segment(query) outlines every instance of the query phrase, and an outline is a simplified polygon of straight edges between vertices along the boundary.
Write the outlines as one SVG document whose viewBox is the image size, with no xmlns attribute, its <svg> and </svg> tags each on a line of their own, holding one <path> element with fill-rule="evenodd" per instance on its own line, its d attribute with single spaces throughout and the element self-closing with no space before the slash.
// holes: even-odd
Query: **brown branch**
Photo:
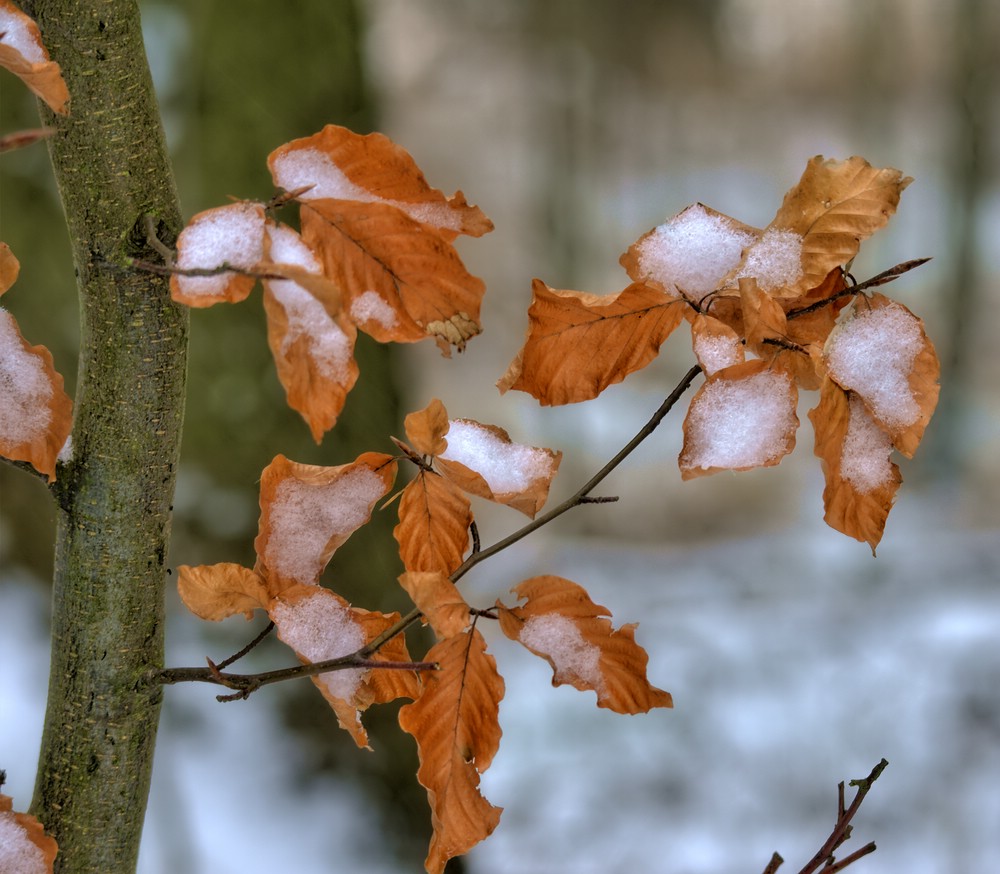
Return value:
<svg viewBox="0 0 1000 874">
<path fill-rule="evenodd" d="M 271 632 L 275 628 L 275 624 L 272 620 L 257 636 L 239 651 L 216 665 L 215 667 L 220 670 L 232 664 L 245 656 L 264 640 Z"/>
<path fill-rule="evenodd" d="M 130 258 L 128 262 L 129 266 L 136 269 L 161 275 L 176 275 L 188 277 L 205 277 L 221 275 L 227 273 L 233 273 L 262 280 L 286 280 L 290 277 L 271 271 L 261 271 L 232 265 L 227 261 L 213 268 L 182 268 Z"/>
<path fill-rule="evenodd" d="M 786 319 L 793 319 L 817 311 L 841 298 L 855 295 L 863 291 L 889 283 L 905 273 L 928 262 L 931 258 L 922 258 L 903 262 L 867 280 L 844 289 L 831 296 L 804 307 L 789 310 L 786 314 Z"/>
</svg>

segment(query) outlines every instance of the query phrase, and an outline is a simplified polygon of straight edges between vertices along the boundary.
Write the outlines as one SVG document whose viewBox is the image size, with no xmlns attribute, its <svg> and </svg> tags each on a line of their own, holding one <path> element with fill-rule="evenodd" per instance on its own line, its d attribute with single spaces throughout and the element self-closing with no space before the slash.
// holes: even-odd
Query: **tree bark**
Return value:
<svg viewBox="0 0 1000 874">
<path fill-rule="evenodd" d="M 71 95 L 70 117 L 56 117 L 42 107 L 43 121 L 58 131 L 48 143 L 73 249 L 80 298 L 81 345 L 71 460 L 60 467 L 53 491 L 59 507 L 53 594 L 52 657 L 48 701 L 32 811 L 59 843 L 56 871 L 113 874 L 135 869 L 149 783 L 162 690 L 146 680 L 151 668 L 162 666 L 164 567 L 183 414 L 188 312 L 172 303 L 165 279 L 127 268 L 127 258 L 158 259 L 146 240 L 146 216 L 151 216 L 162 240 L 172 246 L 182 223 L 143 45 L 137 3 L 132 0 L 36 0 L 22 5 L 37 20 L 50 55 L 60 64 Z"/>
</svg>

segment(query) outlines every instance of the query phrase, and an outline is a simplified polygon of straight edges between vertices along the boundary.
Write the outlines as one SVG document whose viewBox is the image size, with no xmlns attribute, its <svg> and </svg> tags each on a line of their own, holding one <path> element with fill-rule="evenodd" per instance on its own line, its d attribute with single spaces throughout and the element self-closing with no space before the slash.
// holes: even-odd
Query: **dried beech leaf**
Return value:
<svg viewBox="0 0 1000 874">
<path fill-rule="evenodd" d="M 36 23 L 9 0 L 0 0 L 0 67 L 6 68 L 20 78 L 31 91 L 48 105 L 54 113 L 68 115 L 69 92 L 58 64 L 51 60 L 48 52 L 42 42 L 40 31 Z"/>
<path fill-rule="evenodd" d="M 16 282 L 20 268 L 19 262 L 6 243 L 0 241 L 0 296 L 4 293 Z"/>
<path fill-rule="evenodd" d="M 217 270 L 225 265 L 249 271 L 257 269 L 264 256 L 265 238 L 265 213 L 262 203 L 241 201 L 203 211 L 193 217 L 178 237 L 176 267 L 183 270 Z M 227 270 L 208 275 L 188 276 L 173 273 L 170 280 L 171 294 L 174 301 L 193 307 L 207 307 L 220 302 L 240 302 L 248 296 L 256 283 L 255 277 Z"/>
<path fill-rule="evenodd" d="M 775 465 L 794 448 L 798 418 L 796 414 L 797 391 L 793 380 L 781 369 L 771 369 L 765 361 L 752 360 L 725 369 L 708 378 L 693 398 L 683 426 L 684 443 L 679 459 L 681 474 L 685 480 L 723 470 L 742 470 Z"/>
<path fill-rule="evenodd" d="M 925 332 L 923 322 L 903 305 L 879 294 L 856 301 L 853 308 L 830 335 L 825 346 L 823 356 L 829 375 L 843 388 L 857 393 L 883 429 L 891 435 L 895 447 L 907 457 L 912 457 L 937 404 L 939 389 L 940 365 L 934 348 Z"/>
<path fill-rule="evenodd" d="M 492 223 L 479 208 L 468 204 L 460 191 L 450 198 L 430 186 L 408 152 L 380 133 L 360 135 L 340 126 L 329 125 L 313 136 L 295 140 L 275 150 L 267 159 L 275 185 L 288 191 L 309 187 L 296 198 L 302 201 L 321 199 L 349 200 L 364 203 L 381 203 L 396 208 L 450 240 L 461 233 L 479 237 L 493 229 Z"/>
<path fill-rule="evenodd" d="M 400 547 L 400 556 L 407 571 L 436 571 L 448 575 L 459 566 L 469 545 L 469 527 L 473 520 L 470 503 L 460 489 L 443 477 L 427 471 L 422 470 L 403 490 L 399 505 L 399 523 L 392 532 Z"/>
<path fill-rule="evenodd" d="M 0 793 L 0 831 L 3 837 L 0 841 L 0 871 L 11 874 L 44 874 L 53 872 L 58 849 L 55 839 L 45 834 L 44 826 L 37 818 L 31 815 L 13 811 L 13 798 Z M 0 14 L 4 8 L 0 6 Z"/>
<path fill-rule="evenodd" d="M 597 695 L 598 706 L 623 714 L 644 713 L 655 707 L 673 707 L 670 694 L 649 684 L 646 675 L 648 655 L 634 640 L 635 624 L 626 624 L 616 631 L 607 617 L 611 615 L 607 609 L 592 602 L 585 589 L 566 579 L 555 576 L 539 576 L 524 581 L 512 590 L 525 604 L 510 610 L 497 603 L 498 617 L 504 634 L 547 660 L 554 670 L 553 685 L 569 684 L 582 691 L 593 690 Z"/>
<path fill-rule="evenodd" d="M 498 748 L 501 732 L 498 720 L 499 705 L 504 693 L 504 683 L 480 633 L 475 628 L 449 638 L 434 646 L 424 657 L 441 665 L 439 671 L 422 673 L 423 690 L 416 701 L 403 707 L 399 714 L 400 727 L 416 739 L 420 758 L 418 780 L 427 790 L 432 813 L 433 834 L 425 866 L 429 874 L 441 874 L 449 858 L 463 854 L 492 833 L 499 821 L 501 809 L 490 804 L 479 792 L 480 774 L 487 770 Z"/>
<path fill-rule="evenodd" d="M 527 392 L 544 405 L 559 405 L 593 399 L 606 388 L 647 365 L 655 358 L 661 345 L 682 320 L 687 305 L 659 289 L 640 283 L 634 283 L 618 294 L 602 296 L 577 291 L 552 289 L 536 278 L 533 283 L 533 298 L 529 311 L 529 326 L 525 344 L 497 384 L 502 393 L 512 388 Z"/>
<path fill-rule="evenodd" d="M 785 312 L 780 302 L 759 287 L 755 279 L 740 278 L 739 285 L 742 306 L 746 345 L 756 355 L 767 362 L 771 368 L 783 370 L 793 378 L 798 386 L 811 390 L 818 388 L 821 380 L 817 370 L 817 362 L 821 350 L 803 347 L 791 339 Z"/>
<path fill-rule="evenodd" d="M 54 370 L 52 355 L 44 345 L 30 346 L 22 336 L 16 321 L 10 313 L 0 307 L 0 455 L 14 461 L 26 461 L 53 483 L 58 454 L 65 444 L 72 427 L 72 401 L 64 390 L 63 376 Z"/>
<path fill-rule="evenodd" d="M 468 493 L 507 505 L 533 518 L 547 500 L 549 488 L 561 462 L 561 453 L 513 442 L 505 430 L 494 425 L 484 425 L 470 419 L 456 419 L 451 421 L 446 451 L 435 460 L 441 472 Z"/>
<path fill-rule="evenodd" d="M 728 325 L 714 317 L 698 313 L 692 323 L 692 347 L 698 362 L 707 377 L 720 370 L 741 363 L 745 360 L 745 350 L 740 335 Z"/>
<path fill-rule="evenodd" d="M 823 382 L 819 405 L 809 413 L 815 432 L 815 454 L 821 459 L 826 483 L 824 492 L 825 520 L 831 527 L 860 541 L 867 542 L 874 553 L 883 533 L 888 514 L 893 504 L 901 479 L 898 466 L 890 460 L 893 449 L 892 440 L 876 421 L 858 396 L 845 391 L 831 379 Z"/>
<path fill-rule="evenodd" d="M 839 295 L 847 288 L 846 275 L 841 267 L 835 267 L 819 285 L 798 298 L 781 300 L 786 313 L 788 335 L 790 340 L 803 347 L 815 345 L 822 346 L 835 326 L 838 314 L 850 303 L 850 295 Z M 828 303 L 819 306 L 824 300 Z"/>
<path fill-rule="evenodd" d="M 345 308 L 357 326 L 380 342 L 415 342 L 432 336 L 447 355 L 451 344 L 462 350 L 467 340 L 480 332 L 479 313 L 485 287 L 482 281 L 468 273 L 449 241 L 388 204 L 322 199 L 301 206 L 302 234 L 308 245 L 320 255 L 326 275 L 333 280 L 345 295 Z"/>
<path fill-rule="evenodd" d="M 265 583 L 257 573 L 235 563 L 221 563 L 212 565 L 192 566 L 178 565 L 178 591 L 181 599 L 191 612 L 205 620 L 217 621 L 242 612 L 249 621 L 257 609 L 266 609 L 270 597 Z"/>
<path fill-rule="evenodd" d="M 462 632 L 469 626 L 470 620 L 469 606 L 462 597 L 454 583 L 445 574 L 438 572 L 407 572 L 399 576 L 399 582 L 418 608 L 424 615 L 439 639 L 451 637 Z"/>
<path fill-rule="evenodd" d="M 355 696 L 355 703 L 362 711 L 372 704 L 387 703 L 402 697 L 413 700 L 419 695 L 420 683 L 416 672 L 412 670 L 371 668 L 365 677 Z M 361 626 L 365 635 L 366 645 L 370 644 L 377 638 L 400 621 L 401 615 L 397 612 L 389 614 L 352 607 L 355 622 Z M 404 663 L 411 661 L 404 634 L 398 634 L 382 645 L 369 657 L 371 661 Z"/>
<path fill-rule="evenodd" d="M 817 156 L 810 160 L 798 184 L 788 192 L 768 230 L 790 231 L 802 237 L 801 252 L 802 276 L 788 287 L 784 296 L 795 297 L 820 284 L 832 269 L 849 263 L 857 254 L 860 242 L 885 225 L 897 207 L 901 193 L 912 180 L 893 168 L 875 168 L 857 155 L 841 162 Z"/>
<path fill-rule="evenodd" d="M 258 558 L 254 570 L 264 578 L 273 596 L 292 583 L 315 584 L 333 554 L 355 530 L 367 523 L 376 502 L 390 491 L 395 477 L 396 465 L 390 456 L 378 453 L 364 453 L 351 463 L 334 467 L 298 464 L 279 454 L 261 474 L 259 532 L 254 543 Z"/>
<path fill-rule="evenodd" d="M 448 432 L 449 424 L 447 412 L 442 402 L 435 397 L 424 410 L 408 414 L 404 421 L 404 429 L 415 451 L 421 455 L 434 457 L 443 453 L 447 447 L 445 436 Z"/>
</svg>

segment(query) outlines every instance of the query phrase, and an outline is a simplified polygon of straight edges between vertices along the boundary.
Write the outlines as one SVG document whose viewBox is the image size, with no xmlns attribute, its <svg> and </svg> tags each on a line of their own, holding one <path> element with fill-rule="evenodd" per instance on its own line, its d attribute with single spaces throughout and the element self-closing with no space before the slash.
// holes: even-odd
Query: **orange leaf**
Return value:
<svg viewBox="0 0 1000 874">
<path fill-rule="evenodd" d="M 843 268 L 835 267 L 819 285 L 798 298 L 790 299 L 783 299 L 781 303 L 787 315 L 787 327 L 790 339 L 800 346 L 822 345 L 833 329 L 838 315 L 851 299 L 848 295 L 833 298 L 848 287 Z M 829 301 L 824 305 L 809 309 L 823 301 Z"/>
<path fill-rule="evenodd" d="M 746 342 L 748 348 L 772 367 L 787 372 L 799 386 L 811 390 L 819 388 L 820 378 L 815 364 L 820 352 L 820 348 L 806 348 L 792 340 L 784 309 L 778 301 L 757 285 L 757 280 L 750 278 L 740 278 L 739 285 Z"/>
<path fill-rule="evenodd" d="M 30 346 L 21 334 L 16 321 L 10 313 L 0 307 L 0 455 L 12 460 L 28 462 L 53 483 L 58 454 L 65 444 L 72 426 L 72 401 L 63 389 L 63 377 L 54 370 L 52 355 L 44 345 Z"/>
<path fill-rule="evenodd" d="M 826 482 L 824 493 L 825 519 L 830 526 L 858 540 L 868 542 L 874 554 L 883 533 L 886 521 L 901 480 L 898 466 L 889 460 L 893 449 L 891 438 L 880 426 L 857 395 L 844 391 L 832 379 L 823 382 L 819 405 L 809 413 L 815 432 L 815 454 L 821 459 Z"/>
<path fill-rule="evenodd" d="M 462 351 L 467 340 L 480 332 L 479 311 L 485 287 L 482 281 L 468 273 L 450 242 L 395 207 L 385 204 L 323 199 L 301 206 L 302 233 L 305 240 L 322 258 L 325 273 L 343 290 L 349 315 L 360 328 L 380 342 L 414 342 L 432 336 L 447 356 L 452 344 Z"/>
<path fill-rule="evenodd" d="M 464 853 L 491 833 L 499 822 L 501 809 L 490 804 L 479 792 L 480 775 L 488 768 L 498 748 L 501 732 L 498 720 L 499 703 L 504 695 L 504 684 L 479 632 L 474 628 L 438 643 L 426 654 L 426 660 L 439 663 L 440 671 L 422 673 L 423 690 L 418 700 L 399 710 L 400 727 L 416 739 L 420 757 L 418 780 L 428 791 L 434 830 L 425 864 L 428 872 L 440 874 L 450 858 Z"/>
<path fill-rule="evenodd" d="M 400 556 L 407 571 L 435 571 L 448 575 L 460 565 L 469 543 L 469 527 L 473 520 L 470 503 L 458 488 L 443 477 L 431 472 L 422 470 L 403 490 L 399 506 L 399 523 L 392 532 L 400 547 Z"/>
<path fill-rule="evenodd" d="M 365 677 L 355 697 L 355 702 L 362 711 L 372 704 L 389 702 L 401 697 L 414 699 L 419 695 L 420 684 L 416 672 L 411 670 L 371 668 Z M 397 612 L 388 614 L 352 607 L 354 619 L 364 630 L 366 645 L 400 621 L 401 615 Z M 401 662 L 411 662 L 404 636 L 401 632 L 389 640 L 370 656 L 370 661 Z"/>
<path fill-rule="evenodd" d="M 798 184 L 788 192 L 768 230 L 792 232 L 801 237 L 801 277 L 790 285 L 783 296 L 795 297 L 820 284 L 833 268 L 848 264 L 858 252 L 860 242 L 885 225 L 896 209 L 902 191 L 913 180 L 892 168 L 875 168 L 862 158 L 855 156 L 843 161 L 835 161 L 818 156 L 811 159 Z"/>
<path fill-rule="evenodd" d="M 332 555 L 352 533 L 367 522 L 374 506 L 392 487 L 397 466 L 390 456 L 378 453 L 364 453 L 351 463 L 334 467 L 298 464 L 279 454 L 262 473 L 260 493 L 261 516 L 255 546 L 258 558 L 254 571 L 267 581 L 269 591 L 273 596 L 292 583 L 315 584 Z"/>
<path fill-rule="evenodd" d="M 470 620 L 469 606 L 462 597 L 454 584 L 445 574 L 438 572 L 407 572 L 399 576 L 399 581 L 417 607 L 424 615 L 439 639 L 451 637 L 462 632 L 469 626 Z"/>
<path fill-rule="evenodd" d="M 178 591 L 181 599 L 191 612 L 203 619 L 217 621 L 242 612 L 248 621 L 252 618 L 255 610 L 267 607 L 269 596 L 266 584 L 257 573 L 234 563 L 221 563 L 213 565 L 192 566 L 178 565 Z"/>
<path fill-rule="evenodd" d="M 623 714 L 645 713 L 655 707 L 673 707 L 671 694 L 650 685 L 646 677 L 647 653 L 633 641 L 636 624 L 626 624 L 616 631 L 606 617 L 611 615 L 607 608 L 594 604 L 582 587 L 566 579 L 555 576 L 540 576 L 526 580 L 512 590 L 526 604 L 510 609 L 497 602 L 499 623 L 504 634 L 547 660 L 554 670 L 553 685 L 569 684 L 582 691 L 596 691 L 598 706 Z"/>
<path fill-rule="evenodd" d="M 447 444 L 445 437 L 449 429 L 449 422 L 446 410 L 441 400 L 434 398 L 424 410 L 408 414 L 404 421 L 405 432 L 418 453 L 427 456 L 438 456 L 446 450 Z"/>
<path fill-rule="evenodd" d="M 502 393 L 512 388 L 528 392 L 544 405 L 559 405 L 593 399 L 606 388 L 647 365 L 655 358 L 661 345 L 682 320 L 686 304 L 656 288 L 636 282 L 618 294 L 602 296 L 577 291 L 552 289 L 536 278 L 533 283 L 533 298 L 529 311 L 529 328 L 524 346 L 497 384 Z"/>
<path fill-rule="evenodd" d="M 889 433 L 896 448 L 907 457 L 912 457 L 936 406 L 939 390 L 940 366 L 933 346 L 925 333 L 923 322 L 904 306 L 880 294 L 874 294 L 869 298 L 856 300 L 852 311 L 829 336 L 823 355 L 830 376 L 843 388 L 856 392 L 883 429 Z"/>
<path fill-rule="evenodd" d="M 678 462 L 684 480 L 725 470 L 746 470 L 757 467 L 775 465 L 794 448 L 798 418 L 796 414 L 797 391 L 793 380 L 783 371 L 770 369 L 766 361 L 752 360 L 719 371 L 706 381 L 693 398 L 684 423 L 684 444 Z"/>
<path fill-rule="evenodd" d="M 740 337 L 734 329 L 718 319 L 699 313 L 692 322 L 692 340 L 693 350 L 703 371 L 709 376 L 722 369 L 743 362 L 745 358 L 744 346 Z"/>
<path fill-rule="evenodd" d="M 321 265 L 296 232 L 286 226 L 270 225 L 268 229 L 269 245 L 267 260 L 285 271 L 296 268 L 314 276 L 320 285 L 287 279 L 263 280 L 264 292 L 263 300 L 268 322 L 268 340 L 276 365 L 278 376 L 285 389 L 289 406 L 299 412 L 308 423 L 314 439 L 319 443 L 324 432 L 333 427 L 358 376 L 358 367 L 354 357 L 356 328 L 341 311 L 335 288 L 320 276 Z"/>
<path fill-rule="evenodd" d="M 558 469 L 563 454 L 550 450 L 513 442 L 506 431 L 498 426 L 481 424 L 468 418 L 451 420 L 446 451 L 435 460 L 443 474 L 469 493 L 510 506 L 533 518 L 545 503 L 551 483 Z"/>
<path fill-rule="evenodd" d="M 16 281 L 19 273 L 20 265 L 18 260 L 13 254 L 9 247 L 6 243 L 0 242 L 0 295 L 6 292 Z"/>
<path fill-rule="evenodd" d="M 68 115 L 67 103 L 69 99 L 69 93 L 58 64 L 50 60 L 49 54 L 42 42 L 40 31 L 36 23 L 8 0 L 0 0 L 0 67 L 6 68 L 17 76 L 57 114 Z"/>
<path fill-rule="evenodd" d="M 265 213 L 262 203 L 242 201 L 203 211 L 194 216 L 178 237 L 176 267 L 185 270 L 217 270 L 225 265 L 253 271 L 264 257 Z M 198 276 L 172 275 L 170 280 L 172 300 L 193 307 L 207 307 L 220 302 L 240 302 L 248 296 L 256 283 L 256 278 L 231 271 L 221 271 L 212 275 Z"/>
<path fill-rule="evenodd" d="M 296 198 L 301 201 L 320 199 L 350 200 L 365 203 L 383 203 L 396 208 L 450 240 L 460 233 L 479 237 L 493 229 L 492 223 L 477 207 L 468 205 L 460 191 L 450 198 L 430 186 L 409 154 L 382 134 L 359 135 L 343 127 L 329 125 L 313 136 L 292 141 L 271 153 L 268 163 L 275 185 L 290 192 L 309 187 Z"/>
<path fill-rule="evenodd" d="M 16 874 L 29 871 L 35 874 L 42 874 L 53 871 L 54 863 L 58 850 L 57 842 L 51 837 L 45 834 L 44 827 L 36 817 L 14 811 L 12 798 L 0 793 L 0 831 L 2 835 L 0 842 L 0 871 Z"/>
</svg>

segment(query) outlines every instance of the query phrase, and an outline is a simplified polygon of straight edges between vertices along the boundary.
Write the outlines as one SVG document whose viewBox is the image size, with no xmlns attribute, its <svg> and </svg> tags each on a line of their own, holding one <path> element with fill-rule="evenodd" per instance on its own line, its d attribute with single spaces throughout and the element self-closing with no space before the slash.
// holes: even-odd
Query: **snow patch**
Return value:
<svg viewBox="0 0 1000 874">
<path fill-rule="evenodd" d="M 654 229 L 638 246 L 639 265 L 642 275 L 658 282 L 668 289 L 675 289 L 696 301 L 716 289 L 723 277 L 739 264 L 744 248 L 754 243 L 754 236 L 729 226 L 722 216 L 709 214 L 703 206 L 696 204 L 686 209 L 670 220 Z"/>
<path fill-rule="evenodd" d="M 29 837 L 26 829 L 15 820 L 13 812 L 0 813 L 0 870 L 14 874 L 44 874 L 48 869 L 46 865 L 43 852 Z"/>
<path fill-rule="evenodd" d="M 575 623 L 567 617 L 557 613 L 547 613 L 530 617 L 520 631 L 519 639 L 522 644 L 549 657 L 555 666 L 555 679 L 560 682 L 570 682 L 577 678 L 595 690 L 600 698 L 604 689 L 604 679 L 600 669 L 600 648 L 586 641 Z"/>
<path fill-rule="evenodd" d="M 273 604 L 269 612 L 278 629 L 280 638 L 311 663 L 338 658 L 355 652 L 366 643 L 363 629 L 356 623 L 350 610 L 323 590 L 318 590 L 315 594 L 292 603 L 279 601 Z M 320 679 L 334 697 L 350 702 L 363 678 L 366 669 L 352 668 L 319 675 Z"/>
<path fill-rule="evenodd" d="M 730 366 L 740 363 L 744 360 L 743 346 L 738 337 L 731 337 L 702 333 L 693 336 L 693 345 L 695 354 L 706 375 L 710 376 L 716 372 Z"/>
<path fill-rule="evenodd" d="M 0 307 L 0 439 L 13 444 L 29 443 L 45 432 L 51 421 L 51 412 L 49 404 L 53 391 L 41 357 L 27 351 L 23 344 L 15 321 L 8 311 Z"/>
<path fill-rule="evenodd" d="M 481 475 L 495 495 L 502 495 L 521 492 L 529 488 L 534 481 L 552 476 L 554 459 L 547 450 L 516 443 L 505 443 L 495 432 L 473 421 L 457 419 L 450 422 L 447 438 L 447 451 L 440 456 L 446 460 L 458 462 Z"/>
<path fill-rule="evenodd" d="M 182 269 L 214 269 L 225 263 L 246 270 L 254 268 L 263 257 L 264 213 L 260 203 L 241 202 L 209 210 L 197 217 L 183 230 L 178 239 L 178 254 L 176 266 Z M 177 276 L 178 282 L 185 295 L 222 296 L 233 274 L 223 273 L 210 276 Z"/>
<path fill-rule="evenodd" d="M 737 277 L 750 277 L 755 278 L 759 287 L 766 291 L 795 283 L 803 274 L 801 263 L 803 238 L 793 231 L 772 229 L 765 232 L 761 239 L 748 250 L 744 265 Z"/>
<path fill-rule="evenodd" d="M 16 14 L 11 8 L 0 9 L 0 31 L 3 35 L 0 42 L 13 48 L 28 62 L 32 64 L 39 64 L 47 62 L 49 58 L 45 49 L 33 35 L 30 30 L 24 16 Z"/>
<path fill-rule="evenodd" d="M 853 394 L 850 398 L 848 430 L 843 444 L 840 471 L 841 477 L 861 493 L 866 494 L 891 481 L 893 471 L 889 458 L 893 449 L 891 438 L 877 423 L 858 396 Z"/>
<path fill-rule="evenodd" d="M 386 329 L 390 329 L 398 323 L 397 315 L 394 309 L 387 303 L 383 297 L 373 290 L 369 290 L 356 297 L 350 304 L 350 315 L 357 325 L 372 321 Z"/>
</svg>

